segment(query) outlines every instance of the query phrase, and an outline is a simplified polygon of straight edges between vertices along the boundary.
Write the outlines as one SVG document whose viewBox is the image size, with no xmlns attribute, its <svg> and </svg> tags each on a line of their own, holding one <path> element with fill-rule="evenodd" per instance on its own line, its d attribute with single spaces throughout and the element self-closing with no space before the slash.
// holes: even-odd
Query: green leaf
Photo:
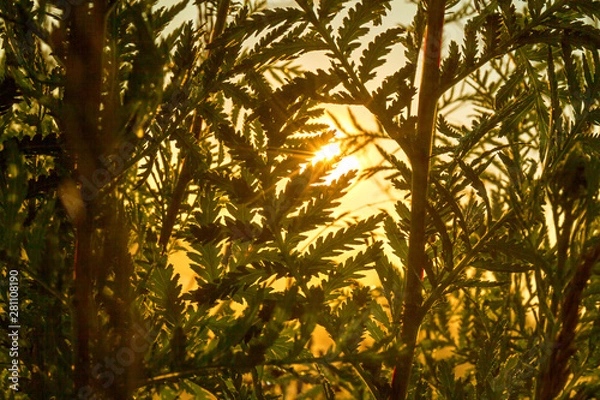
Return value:
<svg viewBox="0 0 600 400">
<path fill-rule="evenodd" d="M 504 106 L 510 98 L 515 97 L 519 95 L 519 91 L 516 90 L 522 83 L 524 72 L 522 69 L 518 68 L 509 78 L 498 90 L 496 94 L 495 100 L 496 106 L 498 109 Z"/>
<path fill-rule="evenodd" d="M 483 30 L 484 54 L 489 55 L 495 52 L 500 42 L 500 39 L 502 32 L 501 26 L 502 22 L 501 14 L 493 13 L 486 16 L 485 21 L 483 25 Z"/>
<path fill-rule="evenodd" d="M 332 274 L 330 274 L 327 280 L 322 282 L 323 291 L 325 292 L 326 298 L 332 295 L 337 296 L 333 293 L 337 290 L 348 286 L 351 281 L 365 277 L 360 272 L 366 271 L 372 263 L 376 262 L 380 254 L 382 245 L 379 241 L 370 245 L 367 250 L 363 252 L 359 252 L 356 256 L 350 257 L 341 264 L 337 266 Z"/>
<path fill-rule="evenodd" d="M 311 271 L 316 269 L 320 264 L 322 265 L 325 260 L 342 255 L 344 252 L 353 250 L 353 246 L 361 245 L 363 240 L 367 238 L 383 218 L 383 215 L 375 215 L 344 228 L 329 233 L 325 236 L 318 237 L 315 242 L 310 245 L 306 254 L 301 257 L 299 261 L 304 267 Z"/>
<path fill-rule="evenodd" d="M 394 27 L 386 30 L 378 35 L 368 44 L 367 48 L 363 51 L 360 59 L 359 76 L 364 83 L 372 79 L 376 76 L 375 69 L 385 63 L 384 57 L 391 51 L 391 47 L 400 41 L 401 37 L 401 34 L 405 32 L 404 28 L 400 27 Z"/>
<path fill-rule="evenodd" d="M 449 54 L 442 62 L 440 80 L 441 78 L 442 86 L 445 82 L 449 82 L 453 80 L 460 66 L 460 51 L 458 45 L 455 41 L 451 41 L 449 48 Z"/>
<path fill-rule="evenodd" d="M 344 6 L 349 0 L 323 0 L 318 2 L 318 12 L 319 20 L 323 23 L 328 23 L 342 10 Z"/>
<path fill-rule="evenodd" d="M 177 326 L 184 317 L 183 313 L 186 308 L 181 295 L 182 286 L 178 282 L 179 278 L 179 274 L 174 274 L 174 267 L 170 264 L 165 268 L 155 268 L 150 275 L 149 288 L 152 294 L 150 297 L 155 303 L 163 318 L 172 326 Z"/>
<path fill-rule="evenodd" d="M 373 94 L 374 103 L 382 113 L 388 112 L 392 115 L 399 115 L 401 110 L 409 106 L 416 92 L 416 90 L 411 81 L 414 78 L 415 68 L 414 64 L 407 64 L 391 75 L 385 78 L 381 85 Z"/>
<path fill-rule="evenodd" d="M 384 226 L 388 243 L 394 252 L 394 253 L 401 261 L 405 266 L 407 262 L 408 252 L 408 241 L 406 236 L 400 229 L 397 224 L 393 219 L 388 217 L 384 221 Z"/>
<path fill-rule="evenodd" d="M 195 263 L 190 266 L 197 274 L 207 282 L 211 282 L 220 277 L 222 270 L 221 261 L 220 248 L 211 243 L 204 245 L 194 245 L 194 251 L 187 252 L 187 256 Z"/>
<path fill-rule="evenodd" d="M 361 43 L 357 40 L 369 32 L 368 23 L 372 23 L 375 25 L 380 25 L 383 17 L 390 8 L 390 0 L 376 1 L 372 1 L 360 0 L 354 7 L 349 10 L 348 15 L 342 20 L 342 25 L 338 30 L 338 34 L 339 38 L 337 42 L 342 52 L 346 55 L 350 55 L 356 48 L 360 47 Z"/>
<path fill-rule="evenodd" d="M 166 28 L 168 24 L 172 22 L 174 18 L 186 8 L 190 0 L 182 0 L 169 7 L 161 7 L 155 10 L 152 16 L 152 22 L 156 33 L 159 34 Z M 166 41 L 167 44 L 171 41 Z"/>
<path fill-rule="evenodd" d="M 437 130 L 442 134 L 446 136 L 451 138 L 458 139 L 462 137 L 462 133 L 448 122 L 441 113 L 438 117 L 437 126 Z"/>
<path fill-rule="evenodd" d="M 466 165 L 463 161 L 459 159 L 458 163 L 473 187 L 484 201 L 486 208 L 487 215 L 488 219 L 488 225 L 492 224 L 491 223 L 492 214 L 491 205 L 486 188 L 484 184 L 480 178 L 481 170 L 476 172 L 471 166 Z M 486 166 L 484 163 L 484 168 Z"/>
<path fill-rule="evenodd" d="M 464 33 L 464 39 L 462 49 L 464 60 L 464 64 L 463 68 L 467 69 L 474 65 L 477 60 L 477 56 L 479 51 L 478 46 L 479 41 L 477 35 L 478 27 L 475 20 L 470 20 L 465 24 Z"/>
<path fill-rule="evenodd" d="M 223 38 L 240 40 L 251 37 L 257 34 L 261 34 L 281 24 L 289 26 L 294 23 L 299 21 L 304 17 L 304 13 L 300 9 L 293 7 L 276 7 L 274 8 L 265 8 L 259 11 L 253 13 L 246 17 L 242 14 L 242 19 L 236 24 L 232 24 L 224 33 Z M 213 46 L 222 46 L 225 44 L 220 41 L 214 41 Z"/>
<path fill-rule="evenodd" d="M 315 229 L 320 225 L 328 224 L 333 221 L 332 212 L 340 203 L 338 200 L 345 195 L 347 189 L 350 185 L 354 175 L 346 174 L 341 177 L 327 186 L 323 186 L 313 195 L 314 196 L 298 209 L 298 214 L 289 217 L 283 222 L 285 226 L 290 234 L 297 234 L 311 231 Z M 295 240 L 301 240 L 307 236 L 303 235 Z"/>
</svg>

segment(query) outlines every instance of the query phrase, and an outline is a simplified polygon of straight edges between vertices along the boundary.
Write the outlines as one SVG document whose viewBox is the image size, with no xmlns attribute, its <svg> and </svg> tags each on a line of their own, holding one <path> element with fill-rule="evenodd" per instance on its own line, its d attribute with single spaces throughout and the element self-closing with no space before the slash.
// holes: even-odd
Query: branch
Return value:
<svg viewBox="0 0 600 400">
<path fill-rule="evenodd" d="M 536 397 L 539 400 L 552 400 L 561 392 L 570 375 L 569 366 L 569 361 L 576 351 L 574 345 L 577 325 L 579 321 L 579 308 L 583 291 L 591 275 L 593 266 L 600 260 L 600 243 L 585 253 L 574 275 L 567 287 L 565 297 L 561 309 L 560 319 L 561 329 L 555 342 L 550 357 L 544 360 L 538 381 Z"/>
<path fill-rule="evenodd" d="M 423 70 L 419 95 L 417 132 L 412 144 L 410 156 L 412 176 L 411 220 L 404 301 L 401 336 L 402 343 L 405 347 L 398 360 L 394 373 L 390 398 L 396 400 L 404 400 L 407 396 L 418 331 L 422 320 L 420 308 L 423 300 L 421 278 L 424 266 L 428 262 L 425 250 L 426 237 L 425 233 L 430 161 L 434 131 L 437 103 L 440 93 L 439 66 L 445 9 L 445 0 L 430 0 L 428 6 L 427 38 L 425 46 Z"/>
<path fill-rule="evenodd" d="M 159 243 L 165 250 L 169 241 L 174 226 L 187 188 L 193 177 L 192 163 L 187 160 L 187 155 L 183 155 L 181 171 L 178 177 L 172 197 L 167 209 L 167 213 L 162 225 L 159 241 Z M 217 15 L 210 38 L 212 44 L 218 37 L 223 32 L 230 7 L 230 0 L 221 0 L 218 5 Z M 201 130 L 202 120 L 195 110 L 191 130 L 198 140 Z M 209 49 L 206 59 L 210 58 L 210 51 Z"/>
<path fill-rule="evenodd" d="M 168 207 L 166 216 L 163 221 L 159 241 L 159 243 L 165 250 L 168 243 L 179 212 L 179 208 L 183 202 L 184 195 L 189 184 L 193 177 L 192 163 L 187 159 L 187 155 L 184 155 L 182 162 L 181 171 L 179 175 Z M 196 135 L 197 138 L 201 129 L 202 120 L 198 113 L 194 111 L 191 133 Z"/>
</svg>

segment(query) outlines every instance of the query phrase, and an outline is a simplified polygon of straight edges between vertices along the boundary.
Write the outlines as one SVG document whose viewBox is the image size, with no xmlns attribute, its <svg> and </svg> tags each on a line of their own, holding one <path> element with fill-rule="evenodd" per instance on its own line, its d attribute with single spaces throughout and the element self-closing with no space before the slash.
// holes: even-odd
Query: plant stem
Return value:
<svg viewBox="0 0 600 400">
<path fill-rule="evenodd" d="M 554 343 L 550 356 L 544 360 L 537 383 L 536 394 L 536 400 L 551 400 L 557 397 L 569 379 L 569 362 L 576 352 L 575 343 L 576 332 L 579 319 L 579 309 L 584 290 L 591 275 L 593 266 L 600 260 L 600 245 L 598 243 L 584 254 L 579 265 L 567 287 L 561 309 L 560 318 L 561 329 Z"/>
<path fill-rule="evenodd" d="M 176 222 L 177 216 L 184 199 L 185 192 L 189 184 L 193 177 L 192 165 L 187 155 L 183 155 L 180 173 L 177 180 L 174 191 L 168 206 L 166 216 L 163 222 L 159 240 L 159 243 L 165 251 Z M 215 22 L 210 37 L 211 43 L 223 32 L 230 7 L 230 0 L 221 0 L 219 3 Z M 196 140 L 199 140 L 202 123 L 202 119 L 199 114 L 195 110 L 191 130 Z M 210 59 L 210 49 L 206 58 Z M 212 71 L 215 75 L 217 71 Z"/>
<path fill-rule="evenodd" d="M 425 250 L 426 236 L 425 232 L 430 162 L 436 115 L 437 102 L 440 93 L 439 66 L 445 9 L 445 0 L 430 0 L 428 6 L 427 34 L 425 47 L 422 78 L 420 87 L 417 126 L 417 132 L 412 144 L 410 159 L 412 171 L 411 219 L 404 302 L 404 308 L 402 320 L 401 341 L 405 347 L 399 357 L 392 382 L 391 399 L 405 400 L 407 396 L 418 331 L 422 320 L 421 305 L 423 300 L 421 278 L 427 258 Z"/>
<path fill-rule="evenodd" d="M 180 173 L 177 180 L 167 211 L 167 213 L 162 225 L 159 243 L 163 249 L 166 249 L 181 206 L 183 202 L 186 190 L 193 177 L 193 173 L 191 161 L 190 159 L 189 161 L 187 155 L 183 155 Z M 198 138 L 202 123 L 202 118 L 194 111 L 191 133 Z"/>
<path fill-rule="evenodd" d="M 90 5 L 88 1 L 74 8 L 69 24 L 70 33 L 66 63 L 66 73 L 64 103 L 62 114 L 62 122 L 68 150 L 76 161 L 78 175 L 83 180 L 93 181 L 93 176 L 98 168 L 98 157 L 102 151 L 102 144 L 99 126 L 99 118 L 102 84 L 102 56 L 104 43 L 106 2 L 101 0 L 94 0 Z M 91 364 L 90 345 L 93 340 L 93 323 L 96 315 L 92 298 L 93 292 L 94 260 L 92 248 L 92 238 L 94 231 L 93 210 L 96 200 L 92 199 L 86 203 L 86 210 L 80 210 L 75 218 L 75 225 L 74 292 L 73 302 L 75 347 L 73 353 L 75 396 L 82 390 L 89 389 L 91 374 Z"/>
</svg>

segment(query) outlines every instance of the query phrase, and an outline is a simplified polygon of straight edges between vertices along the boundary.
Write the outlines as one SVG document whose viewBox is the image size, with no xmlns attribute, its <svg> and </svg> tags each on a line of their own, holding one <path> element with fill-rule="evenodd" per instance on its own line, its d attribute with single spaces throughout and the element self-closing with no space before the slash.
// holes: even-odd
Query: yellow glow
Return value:
<svg viewBox="0 0 600 400">
<path fill-rule="evenodd" d="M 335 142 L 323 146 L 320 150 L 315 153 L 313 160 L 313 164 L 321 161 L 328 160 L 332 160 L 337 157 L 341 155 L 341 149 L 339 143 Z"/>
<path fill-rule="evenodd" d="M 336 161 L 334 168 L 329 174 L 325 180 L 325 184 L 329 184 L 335 180 L 339 179 L 343 175 L 353 170 L 360 170 L 360 163 L 357 157 L 353 155 L 340 158 L 342 155 L 342 151 L 339 143 L 336 142 L 323 146 L 320 150 L 316 152 L 312 162 L 314 164 L 320 161 Z"/>
</svg>

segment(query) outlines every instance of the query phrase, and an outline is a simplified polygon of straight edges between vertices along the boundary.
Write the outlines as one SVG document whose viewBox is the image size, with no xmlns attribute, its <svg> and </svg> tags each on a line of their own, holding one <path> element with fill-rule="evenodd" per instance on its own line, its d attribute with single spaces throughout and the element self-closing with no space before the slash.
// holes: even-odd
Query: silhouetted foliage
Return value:
<svg viewBox="0 0 600 400">
<path fill-rule="evenodd" d="M 18 274 L 19 391 L 5 389 L 5 398 L 131 399 L 136 398 L 256 399 L 293 398 L 586 399 L 600 397 L 600 229 L 600 112 L 599 1 L 422 1 L 412 5 L 412 23 L 391 25 L 388 20 L 401 6 L 393 1 L 297 0 L 289 7 L 269 7 L 263 2 L 217 0 L 179 1 L 167 6 L 158 1 L 69 0 L 60 2 L 0 0 L 1 67 L 0 74 L 0 253 L 3 303 L 10 304 L 8 285 L 11 274 Z M 347 215 L 339 208 L 345 194 L 362 178 L 389 182 L 392 208 Z M 338 160 L 314 161 L 315 153 L 336 140 L 348 151 L 378 152 L 381 164 L 327 181 Z M 329 105 L 350 106 L 351 126 L 342 139 L 326 118 Z M 10 382 L 11 338 L 2 336 L 2 380 Z M 188 260 L 195 286 L 184 288 L 174 260 Z M 353 113 L 359 106 L 376 120 L 374 131 L 364 128 Z M 316 53 L 328 63 L 312 70 L 301 61 Z M 185 10 L 194 10 L 196 21 L 172 22 Z M 15 323 L 8 307 L 0 315 L 3 328 Z"/>
</svg>

